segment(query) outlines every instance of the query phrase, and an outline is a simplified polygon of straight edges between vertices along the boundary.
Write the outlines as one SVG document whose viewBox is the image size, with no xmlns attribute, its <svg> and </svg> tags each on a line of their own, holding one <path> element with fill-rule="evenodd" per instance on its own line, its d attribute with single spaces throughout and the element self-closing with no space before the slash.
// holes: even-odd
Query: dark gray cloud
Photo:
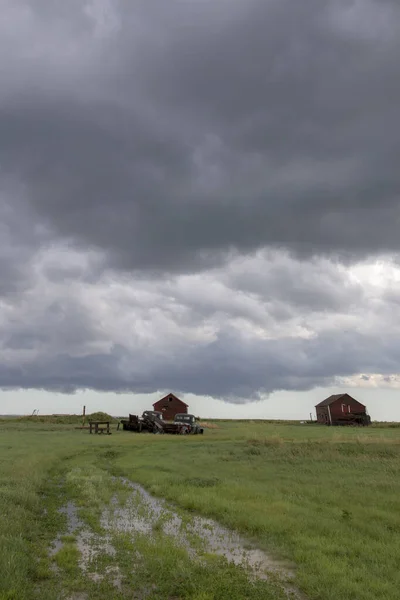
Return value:
<svg viewBox="0 0 400 600">
<path fill-rule="evenodd" d="M 0 374 L 3 387 L 39 387 L 67 391 L 83 387 L 144 392 L 167 388 L 242 400 L 277 389 L 300 389 L 332 383 L 335 376 L 396 372 L 398 351 L 394 338 L 384 336 L 399 311 L 397 283 L 377 290 L 365 274 L 358 280 L 345 270 L 358 260 L 399 253 L 400 144 L 397 129 L 400 110 L 400 5 L 390 1 L 285 0 L 147 1 L 100 0 L 61 2 L 0 0 L 0 302 Z"/>
<path fill-rule="evenodd" d="M 334 384 L 336 378 L 368 373 L 387 376 L 397 372 L 400 309 L 385 292 L 388 282 L 377 288 L 366 280 L 357 283 L 346 270 L 325 260 L 308 263 L 310 288 L 308 294 L 305 279 L 306 265 L 279 253 L 256 256 L 231 262 L 229 268 L 163 280 L 136 279 L 111 272 L 93 276 L 101 259 L 60 246 L 45 249 L 27 264 L 33 275 L 26 289 L 3 299 L 0 343 L 2 388 L 34 387 L 66 392 L 84 388 L 142 393 L 170 389 L 180 392 L 209 395 L 235 402 L 257 399 L 259 395 L 282 389 L 294 390 Z M 256 270 L 267 275 L 255 294 L 252 289 Z M 253 276 L 244 281 L 240 289 L 236 287 L 245 272 Z M 54 270 L 58 261 L 61 269 Z"/>
<path fill-rule="evenodd" d="M 0 168 L 0 302 L 3 297 L 13 298 L 30 287 L 32 283 L 32 275 L 29 264 L 32 257 L 32 252 L 38 249 L 42 243 L 46 243 L 51 239 L 47 231 L 36 222 L 30 210 L 26 208 L 20 200 L 14 195 L 22 190 L 9 185 L 6 177 L 2 176 Z"/>
<path fill-rule="evenodd" d="M 59 234 L 108 250 L 112 265 L 138 269 L 184 271 L 209 265 L 233 250 L 244 252 L 267 246 L 287 247 L 304 254 L 334 253 L 355 255 L 398 250 L 399 187 L 397 122 L 399 114 L 400 7 L 390 2 L 357 3 L 308 0 L 304 2 L 247 0 L 207 2 L 94 2 L 86 7 L 80 3 L 56 4 L 49 13 L 31 2 L 30 37 L 43 36 L 38 52 L 18 52 L 12 68 L 27 75 L 26 85 L 13 86 L 14 78 L 10 73 L 10 93 L 3 99 L 0 112 L 0 160 L 4 169 L 27 186 L 27 203 Z M 6 62 L 14 49 L 11 44 L 1 61 Z M 59 46 L 49 25 L 61 36 Z"/>
<path fill-rule="evenodd" d="M 381 340 L 378 346 L 375 338 L 365 335 L 348 335 L 326 334 L 310 340 L 287 338 L 280 340 L 265 340 L 246 342 L 242 336 L 223 334 L 214 342 L 204 347 L 198 346 L 157 357 L 150 363 L 139 349 L 134 352 L 115 345 L 109 353 L 94 353 L 80 357 L 61 352 L 42 359 L 38 357 L 17 366 L 1 365 L 0 372 L 3 388 L 39 388 L 68 393 L 84 388 L 107 391 L 144 393 L 172 389 L 178 392 L 212 396 L 234 402 L 252 401 L 275 390 L 305 390 L 318 386 L 329 386 L 334 384 L 338 375 L 345 377 L 364 370 L 382 373 L 393 373 L 397 368 L 397 361 L 400 351 L 397 337 Z M 129 363 L 130 369 L 120 367 Z"/>
</svg>

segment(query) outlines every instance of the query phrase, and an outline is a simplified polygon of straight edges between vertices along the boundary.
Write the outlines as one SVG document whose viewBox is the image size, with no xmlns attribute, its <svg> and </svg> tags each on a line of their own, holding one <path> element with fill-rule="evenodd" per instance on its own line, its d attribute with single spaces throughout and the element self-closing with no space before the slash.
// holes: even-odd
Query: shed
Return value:
<svg viewBox="0 0 400 600">
<path fill-rule="evenodd" d="M 316 405 L 317 422 L 329 425 L 343 425 L 350 424 L 369 425 L 371 420 L 367 412 L 367 407 L 346 393 L 332 395 Z"/>
<path fill-rule="evenodd" d="M 176 414 L 181 413 L 188 413 L 188 405 L 171 392 L 168 395 L 162 398 L 153 404 L 154 411 L 159 411 L 163 413 L 163 418 L 168 421 L 169 420 L 174 420 Z"/>
</svg>

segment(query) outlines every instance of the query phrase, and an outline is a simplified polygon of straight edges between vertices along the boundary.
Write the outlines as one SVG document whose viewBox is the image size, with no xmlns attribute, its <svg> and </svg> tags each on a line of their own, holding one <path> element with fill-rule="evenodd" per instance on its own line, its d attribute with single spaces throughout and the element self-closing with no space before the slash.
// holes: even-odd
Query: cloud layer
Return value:
<svg viewBox="0 0 400 600">
<path fill-rule="evenodd" d="M 396 318 L 400 296 L 396 263 L 399 247 L 399 105 L 400 6 L 390 1 L 197 0 L 185 2 L 103 0 L 60 2 L 0 0 L 0 68 L 3 76 L 0 92 L 0 374 L 3 387 L 37 387 L 68 391 L 80 388 L 148 392 L 167 388 L 243 401 L 277 389 L 304 389 L 367 373 L 396 374 L 398 353 Z"/>
</svg>

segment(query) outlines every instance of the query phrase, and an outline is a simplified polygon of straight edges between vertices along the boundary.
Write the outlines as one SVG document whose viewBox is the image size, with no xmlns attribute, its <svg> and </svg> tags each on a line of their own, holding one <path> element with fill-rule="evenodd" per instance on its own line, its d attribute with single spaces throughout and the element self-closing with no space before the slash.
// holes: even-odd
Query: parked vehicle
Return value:
<svg viewBox="0 0 400 600">
<path fill-rule="evenodd" d="M 184 435 L 192 433 L 194 434 L 203 433 L 203 429 L 198 423 L 194 415 L 180 414 L 176 415 L 174 422 L 170 422 L 164 421 L 162 413 L 157 411 L 144 411 L 141 417 L 137 415 L 129 415 L 129 419 L 122 419 L 118 426 L 122 425 L 124 430 L 139 432 L 144 431 L 148 431 L 157 434 L 177 434 Z"/>
<path fill-rule="evenodd" d="M 179 413 L 175 415 L 174 423 L 179 423 L 177 424 L 184 423 L 190 427 L 190 433 L 195 434 L 203 434 L 204 430 L 197 421 L 195 416 L 191 414 L 183 413 Z"/>
<path fill-rule="evenodd" d="M 144 411 L 141 417 L 137 415 L 133 415 L 129 414 L 129 418 L 121 420 L 118 426 L 122 425 L 123 430 L 133 431 L 137 432 L 146 431 L 154 432 L 154 423 L 155 419 L 162 422 L 163 416 L 161 412 L 153 411 Z"/>
<path fill-rule="evenodd" d="M 158 411 L 154 411 L 148 410 L 146 411 L 144 411 L 142 415 L 142 419 L 145 419 L 154 420 L 154 418 L 156 418 L 160 420 L 163 420 L 163 413 Z"/>
</svg>

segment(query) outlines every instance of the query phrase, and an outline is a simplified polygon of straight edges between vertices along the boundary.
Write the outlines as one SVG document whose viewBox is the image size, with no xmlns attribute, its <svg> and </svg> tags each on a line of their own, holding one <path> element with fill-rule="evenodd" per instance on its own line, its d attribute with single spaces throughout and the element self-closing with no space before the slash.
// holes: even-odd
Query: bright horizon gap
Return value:
<svg viewBox="0 0 400 600">
<path fill-rule="evenodd" d="M 334 386 L 330 388 L 316 388 L 310 391 L 290 392 L 285 391 L 275 392 L 265 399 L 245 404 L 234 404 L 208 397 L 197 396 L 190 394 L 177 395 L 189 405 L 189 412 L 204 419 L 255 419 L 310 420 L 310 412 L 315 420 L 315 405 L 333 393 L 347 392 L 366 406 L 373 421 L 400 421 L 400 392 L 396 389 L 379 389 Z M 79 391 L 72 395 L 34 390 L 0 391 L 0 410 L 2 415 L 28 416 L 37 408 L 39 415 L 66 414 L 81 415 L 84 404 L 88 414 L 100 411 L 117 416 L 140 413 L 147 409 L 151 409 L 153 403 L 162 397 L 160 394 L 132 394 L 108 392 L 96 392 L 91 390 Z"/>
</svg>

